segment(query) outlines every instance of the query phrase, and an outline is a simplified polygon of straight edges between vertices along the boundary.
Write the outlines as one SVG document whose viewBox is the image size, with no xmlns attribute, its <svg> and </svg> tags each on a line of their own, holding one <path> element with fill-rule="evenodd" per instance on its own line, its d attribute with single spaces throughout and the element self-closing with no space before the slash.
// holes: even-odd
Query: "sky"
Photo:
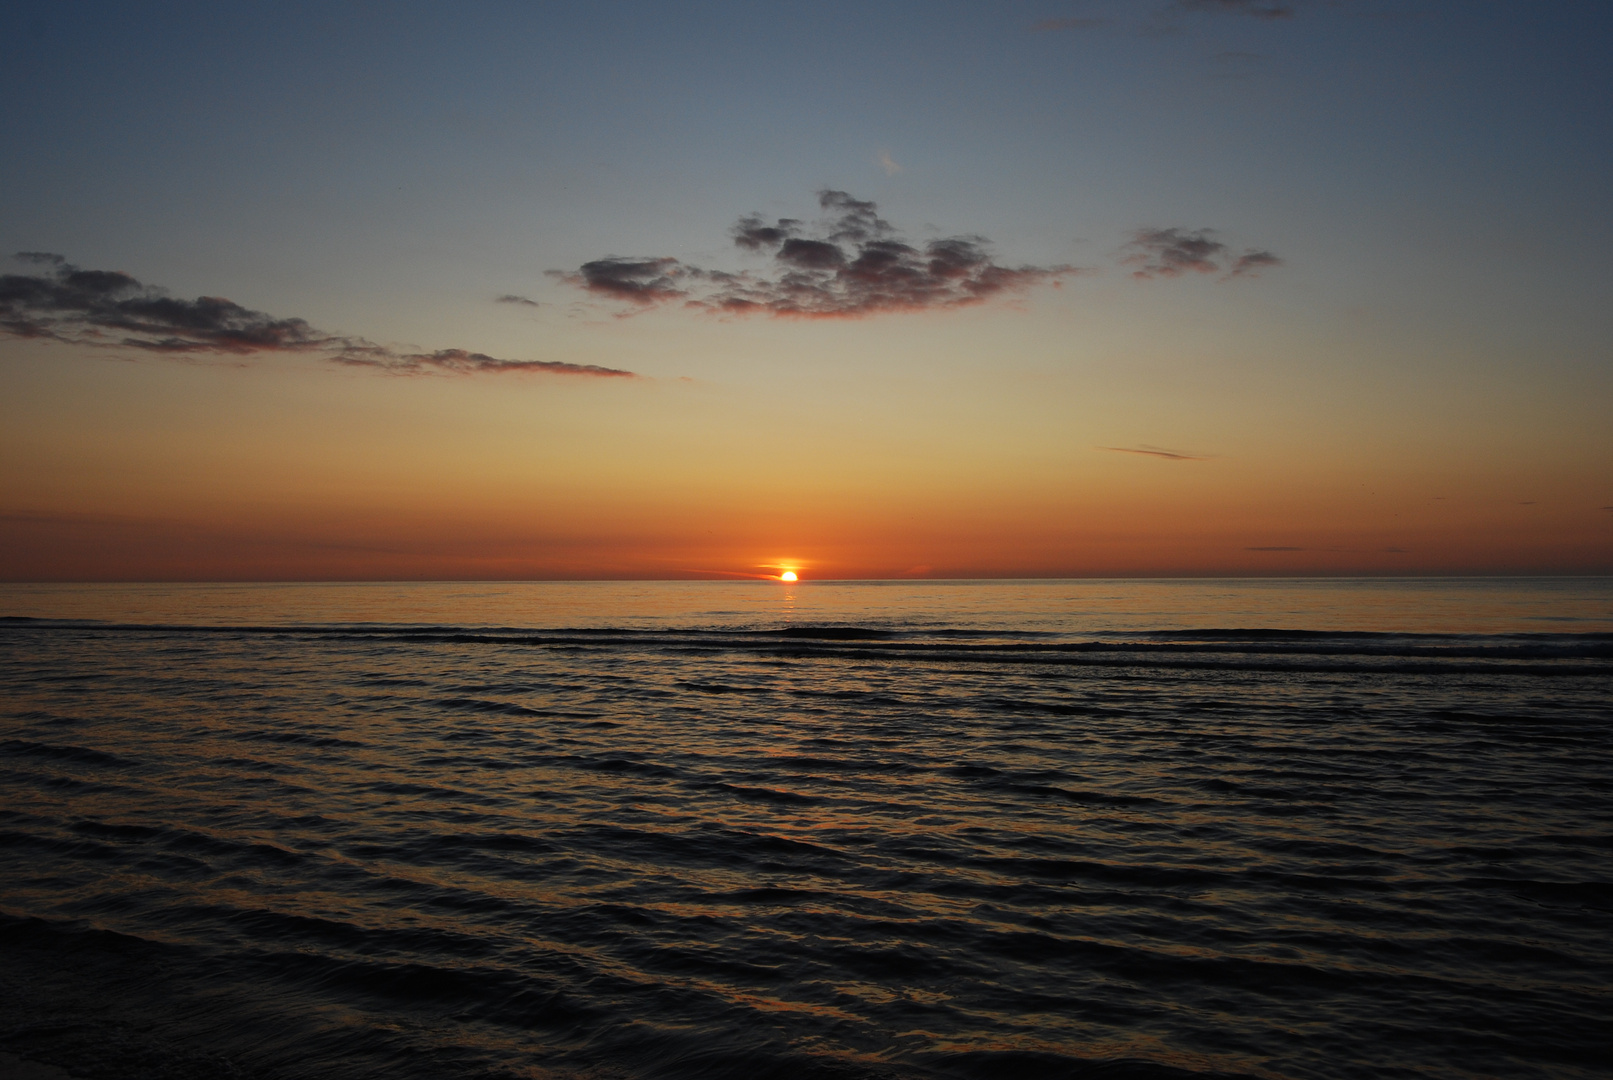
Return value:
<svg viewBox="0 0 1613 1080">
<path fill-rule="evenodd" d="M 0 577 L 11 581 L 662 578 L 826 578 L 1613 572 L 1613 4 L 1471 0 L 1077 0 L 775 4 L 748 2 L 123 4 L 11 1 L 0 17 Z"/>
</svg>

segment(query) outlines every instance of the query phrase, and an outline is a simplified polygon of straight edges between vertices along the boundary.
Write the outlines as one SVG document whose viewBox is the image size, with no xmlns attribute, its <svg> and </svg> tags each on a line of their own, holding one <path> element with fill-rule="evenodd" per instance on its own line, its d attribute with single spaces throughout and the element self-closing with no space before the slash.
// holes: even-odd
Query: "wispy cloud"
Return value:
<svg viewBox="0 0 1613 1080">
<path fill-rule="evenodd" d="M 1262 270 L 1282 264 L 1282 260 L 1271 251 L 1260 249 L 1245 249 L 1243 253 L 1234 257 L 1227 244 L 1215 238 L 1215 229 L 1140 228 L 1122 249 L 1121 262 L 1134 267 L 1133 277 L 1144 280 L 1160 277 L 1175 277 L 1188 273 L 1212 274 L 1227 269 L 1222 280 L 1244 277 L 1257 277 Z"/>
<path fill-rule="evenodd" d="M 362 338 L 327 333 L 298 318 L 278 318 L 219 297 L 175 298 L 122 272 L 82 269 L 51 253 L 25 252 L 16 258 L 42 268 L 38 273 L 0 275 L 0 336 L 177 356 L 248 356 L 282 353 L 311 354 L 339 364 L 374 368 L 396 374 L 515 372 L 634 377 L 629 371 L 551 361 L 507 360 L 461 349 L 415 352 L 379 345 Z"/>
<path fill-rule="evenodd" d="M 679 300 L 690 308 L 716 314 L 812 318 L 859 318 L 880 314 L 956 308 L 1022 292 L 1084 271 L 1072 266 L 1005 266 L 994 261 L 985 237 L 959 236 L 912 243 L 879 215 L 875 202 L 856 199 L 843 190 L 819 191 L 820 219 L 810 227 L 800 219 L 780 218 L 770 222 L 755 213 L 740 218 L 729 233 L 740 250 L 772 257 L 770 272 L 730 272 L 702 269 L 670 257 L 635 258 L 609 257 L 583 264 L 577 271 L 549 271 L 552 275 L 598 296 L 629 303 L 636 309 Z"/>
<path fill-rule="evenodd" d="M 535 308 L 541 306 L 538 302 L 517 294 L 507 294 L 499 296 L 495 300 L 496 303 L 533 307 Z"/>
<path fill-rule="evenodd" d="M 1232 278 L 1243 276 L 1257 277 L 1261 271 L 1267 268 L 1283 265 L 1283 260 L 1272 252 L 1265 250 L 1250 249 L 1246 251 L 1235 260 L 1226 276 Z"/>
<path fill-rule="evenodd" d="M 902 166 L 893 159 L 887 150 L 881 149 L 877 156 L 877 162 L 887 176 L 894 176 L 902 171 Z"/>
<path fill-rule="evenodd" d="M 1096 448 L 1105 451 L 1148 456 L 1170 460 L 1189 461 L 1201 461 L 1208 460 L 1207 456 L 1194 454 L 1151 446 L 1144 445 L 1136 447 L 1101 446 Z"/>
</svg>

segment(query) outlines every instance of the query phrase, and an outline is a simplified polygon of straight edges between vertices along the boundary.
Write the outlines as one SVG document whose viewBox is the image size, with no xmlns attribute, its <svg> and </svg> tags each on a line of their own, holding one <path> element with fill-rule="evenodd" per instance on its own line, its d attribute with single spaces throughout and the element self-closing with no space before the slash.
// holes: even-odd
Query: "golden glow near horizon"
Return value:
<svg viewBox="0 0 1613 1080">
<path fill-rule="evenodd" d="M 794 571 L 786 570 L 780 575 L 780 580 L 784 582 L 795 582 L 798 580 L 798 576 Z"/>
</svg>

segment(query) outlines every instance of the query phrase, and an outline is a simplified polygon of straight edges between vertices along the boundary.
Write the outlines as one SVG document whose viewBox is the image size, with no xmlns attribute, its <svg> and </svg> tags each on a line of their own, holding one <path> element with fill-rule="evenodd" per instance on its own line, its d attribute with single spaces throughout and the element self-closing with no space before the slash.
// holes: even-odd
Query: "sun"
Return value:
<svg viewBox="0 0 1613 1080">
<path fill-rule="evenodd" d="M 798 575 L 793 571 L 785 570 L 780 576 L 780 580 L 786 582 L 796 582 L 798 579 Z"/>
</svg>

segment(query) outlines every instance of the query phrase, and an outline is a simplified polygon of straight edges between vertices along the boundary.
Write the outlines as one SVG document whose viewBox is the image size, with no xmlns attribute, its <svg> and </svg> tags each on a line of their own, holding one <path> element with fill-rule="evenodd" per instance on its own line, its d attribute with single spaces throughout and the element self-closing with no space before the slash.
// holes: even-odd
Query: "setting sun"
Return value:
<svg viewBox="0 0 1613 1080">
<path fill-rule="evenodd" d="M 780 576 L 780 580 L 786 582 L 794 582 L 798 580 L 798 575 L 793 571 L 785 570 Z"/>
</svg>

